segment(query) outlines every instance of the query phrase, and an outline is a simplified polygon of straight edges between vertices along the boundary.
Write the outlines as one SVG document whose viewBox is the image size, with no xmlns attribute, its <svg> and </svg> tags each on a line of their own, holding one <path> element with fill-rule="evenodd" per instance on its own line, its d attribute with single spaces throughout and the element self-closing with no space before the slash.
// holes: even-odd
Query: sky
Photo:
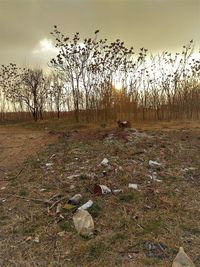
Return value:
<svg viewBox="0 0 200 267">
<path fill-rule="evenodd" d="M 81 37 L 90 37 L 97 28 L 101 31 L 99 37 L 106 38 L 111 41 L 118 38 L 125 42 L 127 47 L 133 46 L 136 51 L 141 47 L 147 47 L 151 53 L 156 53 L 168 50 L 175 52 L 180 51 L 183 45 L 194 39 L 196 48 L 200 48 L 200 0 L 0 0 L 0 64 L 7 64 L 11 62 L 23 66 L 46 67 L 50 59 L 57 53 L 54 46 L 54 42 L 50 33 L 53 29 L 53 25 L 57 25 L 64 35 L 71 36 L 76 32 L 80 32 Z"/>
</svg>

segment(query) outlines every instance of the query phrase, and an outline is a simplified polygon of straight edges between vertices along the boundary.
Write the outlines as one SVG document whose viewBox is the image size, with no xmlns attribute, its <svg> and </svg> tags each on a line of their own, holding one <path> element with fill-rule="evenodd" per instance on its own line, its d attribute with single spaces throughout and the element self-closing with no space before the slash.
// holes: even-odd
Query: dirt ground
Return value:
<svg viewBox="0 0 200 267">
<path fill-rule="evenodd" d="M 18 127 L 5 127 L 0 129 L 0 182 L 0 266 L 12 266 L 27 267 L 31 266 L 66 267 L 70 266 L 97 267 L 111 266 L 136 267 L 149 266 L 156 267 L 161 266 L 170 267 L 179 247 L 182 246 L 197 266 L 200 266 L 200 194 L 199 190 L 200 182 L 200 129 L 199 122 L 155 123 L 135 125 L 133 129 L 120 130 L 113 127 L 109 128 L 65 129 L 65 134 L 50 132 L 45 130 L 35 131 Z M 80 192 L 83 196 L 80 205 L 91 199 L 95 204 L 88 210 L 94 219 L 95 227 L 94 235 L 89 238 L 79 236 L 74 227 L 72 218 L 75 211 L 63 208 L 68 198 Z M 98 196 L 93 193 L 94 184 L 103 184 L 113 189 L 122 189 L 123 193 Z M 149 160 L 156 161 L 162 165 L 155 167 L 149 166 Z M 130 182 L 138 185 L 138 190 L 127 188 Z M 58 201 L 62 206 L 61 213 L 55 213 Z M 106 157 L 109 161 L 108 166 L 102 166 L 101 162 Z"/>
<path fill-rule="evenodd" d="M 38 131 L 21 128 L 17 127 L 7 126 L 0 126 L 0 170 L 8 170 L 13 168 L 19 165 L 29 156 L 35 154 L 47 145 L 55 142 L 56 138 L 52 135 L 47 132 L 43 131 Z"/>
</svg>

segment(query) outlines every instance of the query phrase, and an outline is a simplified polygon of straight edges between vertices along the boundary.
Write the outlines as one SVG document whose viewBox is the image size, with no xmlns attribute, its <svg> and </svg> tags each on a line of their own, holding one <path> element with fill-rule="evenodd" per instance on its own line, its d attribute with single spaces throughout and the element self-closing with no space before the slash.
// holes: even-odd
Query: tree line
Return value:
<svg viewBox="0 0 200 267">
<path fill-rule="evenodd" d="M 49 62 L 52 71 L 46 75 L 43 69 L 21 68 L 14 63 L 0 66 L 0 104 L 1 120 L 5 119 L 11 114 L 15 114 L 16 118 L 22 118 L 23 114 L 36 120 L 51 117 L 72 116 L 76 122 L 82 121 L 91 122 L 107 121 L 120 119 L 137 120 L 165 120 L 188 119 L 199 119 L 200 105 L 200 60 L 194 56 L 194 49 L 193 40 L 183 47 L 181 53 L 170 53 L 165 51 L 156 55 L 151 55 L 146 48 L 141 48 L 137 54 L 133 47 L 127 48 L 120 39 L 110 43 L 107 39 L 99 38 L 99 30 L 95 31 L 92 38 L 81 38 L 78 32 L 71 38 L 64 35 L 55 25 L 52 34 L 59 54 Z"/>
</svg>

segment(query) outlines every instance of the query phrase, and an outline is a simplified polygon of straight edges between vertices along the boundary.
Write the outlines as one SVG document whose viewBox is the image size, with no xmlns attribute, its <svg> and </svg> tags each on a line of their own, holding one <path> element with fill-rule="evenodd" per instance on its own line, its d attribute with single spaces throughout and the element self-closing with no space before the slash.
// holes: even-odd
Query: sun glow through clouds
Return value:
<svg viewBox="0 0 200 267">
<path fill-rule="evenodd" d="M 122 88 L 122 82 L 121 81 L 117 81 L 115 84 L 115 88 L 118 90 L 121 90 Z"/>
<path fill-rule="evenodd" d="M 50 39 L 45 38 L 41 40 L 40 40 L 38 45 L 37 48 L 32 51 L 35 54 L 46 52 L 57 52 L 57 50 Z"/>
</svg>

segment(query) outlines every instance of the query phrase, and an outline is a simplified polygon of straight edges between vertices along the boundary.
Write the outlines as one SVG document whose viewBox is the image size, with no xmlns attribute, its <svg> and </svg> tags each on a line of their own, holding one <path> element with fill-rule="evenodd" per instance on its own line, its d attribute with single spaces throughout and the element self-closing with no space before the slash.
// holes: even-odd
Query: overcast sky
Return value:
<svg viewBox="0 0 200 267">
<path fill-rule="evenodd" d="M 178 51 L 185 44 L 191 39 L 194 39 L 196 47 L 200 47 L 200 0 L 0 0 L 0 64 L 7 64 L 11 61 L 21 65 L 39 65 L 44 66 L 49 60 L 55 52 L 51 43 L 51 32 L 54 24 L 58 25 L 62 32 L 70 36 L 75 32 L 79 31 L 82 37 L 91 36 L 96 29 L 100 29 L 100 37 L 107 38 L 111 40 L 119 38 L 124 41 L 127 46 L 132 46 L 136 49 L 143 46 L 147 48 L 152 52 L 158 52 L 162 50 Z"/>
</svg>

